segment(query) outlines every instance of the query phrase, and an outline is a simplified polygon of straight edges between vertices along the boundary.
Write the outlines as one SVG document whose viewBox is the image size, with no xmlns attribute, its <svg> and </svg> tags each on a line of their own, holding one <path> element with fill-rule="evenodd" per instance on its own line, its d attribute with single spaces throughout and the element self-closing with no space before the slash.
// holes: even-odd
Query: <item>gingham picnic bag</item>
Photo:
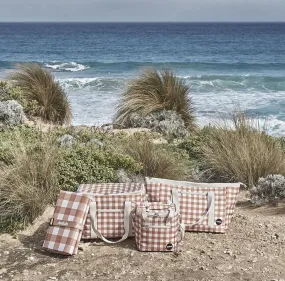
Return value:
<svg viewBox="0 0 285 281">
<path fill-rule="evenodd" d="M 146 202 L 144 203 L 138 204 L 134 215 L 134 220 L 135 238 L 137 249 L 140 251 L 176 251 L 181 250 L 180 243 L 182 242 L 184 234 L 184 228 L 180 221 L 180 217 L 178 213 L 174 204 L 172 203 L 167 204 L 154 202 L 150 203 Z"/>
<path fill-rule="evenodd" d="M 186 231 L 198 231 L 223 233 L 227 231 L 232 218 L 241 183 L 197 183 L 182 181 L 177 181 L 155 178 L 146 178 L 146 185 L 149 201 L 154 202 L 166 202 L 172 199 L 179 210 L 182 221 L 185 225 Z"/>
<path fill-rule="evenodd" d="M 132 222 L 132 216 L 136 207 L 136 203 L 142 203 L 145 199 L 145 185 L 141 183 L 108 183 L 104 184 L 86 184 L 80 185 L 77 192 L 91 195 L 90 209 L 83 230 L 82 239 L 92 239 L 99 238 L 108 243 L 118 243 L 133 235 Z M 109 238 L 121 238 L 117 241 L 111 241 L 106 239 Z"/>
<path fill-rule="evenodd" d="M 77 254 L 78 247 L 81 237 L 83 228 L 87 215 L 89 209 L 89 205 L 90 199 L 88 195 L 74 193 L 72 192 L 61 191 L 56 204 L 54 213 L 52 218 L 50 221 L 50 226 L 47 231 L 46 237 L 44 241 L 43 247 L 45 250 L 66 255 L 73 255 Z"/>
</svg>

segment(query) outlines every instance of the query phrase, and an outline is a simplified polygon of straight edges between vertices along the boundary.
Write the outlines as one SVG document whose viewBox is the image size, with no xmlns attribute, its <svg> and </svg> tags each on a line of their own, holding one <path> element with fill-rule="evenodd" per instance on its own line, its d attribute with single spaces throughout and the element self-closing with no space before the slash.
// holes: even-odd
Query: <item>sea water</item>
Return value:
<svg viewBox="0 0 285 281">
<path fill-rule="evenodd" d="M 161 69 L 171 69 L 189 85 L 198 123 L 205 124 L 215 122 L 221 114 L 229 112 L 238 107 L 250 115 L 257 116 L 266 121 L 272 135 L 285 135 L 285 23 L 91 23 L 0 23 L 0 79 L 4 79 L 15 64 L 23 62 L 37 62 L 52 71 L 56 78 L 66 90 L 71 103 L 73 115 L 73 124 L 99 125 L 112 121 L 119 98 L 129 80 L 139 75 L 142 68 L 150 67 Z"/>
</svg>

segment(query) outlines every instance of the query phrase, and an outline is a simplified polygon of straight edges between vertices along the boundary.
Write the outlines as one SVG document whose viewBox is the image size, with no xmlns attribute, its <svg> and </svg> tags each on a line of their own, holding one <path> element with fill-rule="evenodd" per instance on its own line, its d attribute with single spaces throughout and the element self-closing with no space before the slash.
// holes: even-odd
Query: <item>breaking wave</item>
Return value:
<svg viewBox="0 0 285 281">
<path fill-rule="evenodd" d="M 50 68 L 56 71 L 69 71 L 74 72 L 86 70 L 87 69 L 91 67 L 87 66 L 86 66 L 82 64 L 74 62 L 67 62 L 61 63 L 57 61 L 52 61 L 52 62 L 44 64 L 45 67 Z"/>
</svg>

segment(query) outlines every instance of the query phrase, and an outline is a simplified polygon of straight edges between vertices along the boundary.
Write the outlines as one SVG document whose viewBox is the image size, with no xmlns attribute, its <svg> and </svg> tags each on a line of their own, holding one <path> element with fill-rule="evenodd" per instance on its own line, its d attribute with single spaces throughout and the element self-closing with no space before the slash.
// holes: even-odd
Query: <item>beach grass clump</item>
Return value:
<svg viewBox="0 0 285 281">
<path fill-rule="evenodd" d="M 22 136 L 20 131 L 13 131 L 13 139 L 6 136 L 4 146 L 3 155 L 9 155 L 9 162 L 5 156 L 0 163 L 0 232 L 10 232 L 24 227 L 40 215 L 45 210 L 46 206 L 54 202 L 59 191 L 59 187 L 57 179 L 57 173 L 56 164 L 58 157 L 58 148 L 54 145 L 53 138 L 46 134 L 37 135 L 34 142 L 29 142 Z"/>
<path fill-rule="evenodd" d="M 186 127 L 191 130 L 195 128 L 195 120 L 192 100 L 189 94 L 189 87 L 183 80 L 179 78 L 170 70 L 159 71 L 152 69 L 146 69 L 141 73 L 140 77 L 134 79 L 130 82 L 122 96 L 121 100 L 119 104 L 115 118 L 114 123 L 123 127 L 131 127 L 132 124 L 131 119 L 133 114 L 138 114 L 145 117 L 152 113 L 159 112 L 163 110 L 174 111 L 182 118 Z"/>
<path fill-rule="evenodd" d="M 50 72 L 38 64 L 32 63 L 25 63 L 17 66 L 17 67 L 9 76 L 9 78 L 13 84 L 21 89 L 23 99 L 29 104 L 33 104 L 31 115 L 39 117 L 45 122 L 49 122 L 61 125 L 66 124 L 70 124 L 71 120 L 71 111 L 69 102 L 66 93 Z"/>
<path fill-rule="evenodd" d="M 138 162 L 142 164 L 143 168 L 141 172 L 142 175 L 145 176 L 162 178 L 173 179 L 185 179 L 189 174 L 189 168 L 184 158 L 176 152 L 170 149 L 154 143 L 152 139 L 146 136 L 134 135 L 127 138 L 124 142 L 123 148 L 125 153 L 129 155 Z"/>
<path fill-rule="evenodd" d="M 222 125 L 218 125 L 211 128 L 208 132 L 207 138 L 202 148 L 203 160 L 207 168 L 211 169 L 214 175 L 218 175 L 225 180 L 230 181 L 241 181 L 249 187 L 256 185 L 259 178 L 272 174 L 285 174 L 285 154 L 278 140 L 266 134 L 265 130 L 256 119 L 246 117 L 243 113 L 237 113 L 232 115 L 230 121 L 226 122 Z"/>
</svg>

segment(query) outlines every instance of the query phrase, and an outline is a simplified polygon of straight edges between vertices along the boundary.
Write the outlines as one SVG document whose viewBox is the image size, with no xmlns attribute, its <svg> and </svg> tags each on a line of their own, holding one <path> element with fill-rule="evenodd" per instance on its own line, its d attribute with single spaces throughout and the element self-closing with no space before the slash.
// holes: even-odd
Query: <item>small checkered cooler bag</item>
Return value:
<svg viewBox="0 0 285 281">
<path fill-rule="evenodd" d="M 54 213 L 53 217 L 50 221 L 50 226 L 47 231 L 46 237 L 44 241 L 43 248 L 46 250 L 57 253 L 67 255 L 74 255 L 77 253 L 78 247 L 81 237 L 83 228 L 87 215 L 89 208 L 89 204 L 90 200 L 88 195 L 80 194 L 69 192 L 61 191 L 56 204 Z"/>
<path fill-rule="evenodd" d="M 167 202 L 172 199 L 179 210 L 182 221 L 185 225 L 186 231 L 198 231 L 224 233 L 228 228 L 232 218 L 241 183 L 197 183 L 180 181 L 176 181 L 156 178 L 146 178 L 146 186 L 149 202 Z"/>
<path fill-rule="evenodd" d="M 83 230 L 82 239 L 92 239 L 99 238 L 108 243 L 118 243 L 133 235 L 132 224 L 132 216 L 136 207 L 136 203 L 142 203 L 145 199 L 145 185 L 140 183 L 107 183 L 105 184 L 82 184 L 78 189 L 79 194 L 89 194 L 91 197 L 90 208 L 85 225 Z M 111 241 L 106 239 L 109 238 L 121 238 L 117 241 Z"/>
<path fill-rule="evenodd" d="M 180 222 L 180 217 L 173 203 L 160 203 L 154 202 L 150 203 L 146 202 L 141 204 L 138 204 L 134 215 L 134 219 L 135 239 L 138 251 L 176 251 L 181 250 L 180 247 L 184 234 L 184 226 Z"/>
</svg>

